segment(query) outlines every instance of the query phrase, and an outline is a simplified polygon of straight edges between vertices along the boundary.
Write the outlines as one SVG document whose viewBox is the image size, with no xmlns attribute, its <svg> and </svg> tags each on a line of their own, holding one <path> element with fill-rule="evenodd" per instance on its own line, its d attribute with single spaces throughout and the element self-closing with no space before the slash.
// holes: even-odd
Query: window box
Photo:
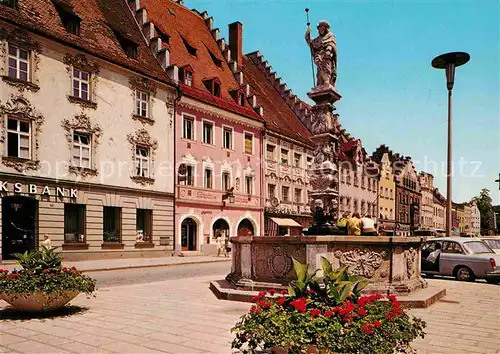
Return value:
<svg viewBox="0 0 500 354">
<path fill-rule="evenodd" d="M 124 249 L 124 244 L 120 243 L 102 243 L 101 246 L 102 249 Z"/>
<path fill-rule="evenodd" d="M 138 242 L 133 246 L 137 249 L 141 249 L 154 248 L 154 243 L 150 242 Z"/>
<path fill-rule="evenodd" d="M 39 91 L 40 87 L 37 85 L 31 82 L 7 76 L 2 76 L 2 80 L 8 84 L 15 87 L 23 89 L 26 89 L 30 91 L 35 92 Z"/>
<path fill-rule="evenodd" d="M 69 102 L 81 105 L 82 107 L 87 108 L 96 109 L 98 104 L 89 100 L 84 99 L 74 96 L 69 95 L 68 98 Z"/>
<path fill-rule="evenodd" d="M 86 243 L 63 243 L 62 246 L 62 250 L 66 250 L 70 251 L 77 250 L 87 250 L 89 249 L 89 245 Z"/>
</svg>

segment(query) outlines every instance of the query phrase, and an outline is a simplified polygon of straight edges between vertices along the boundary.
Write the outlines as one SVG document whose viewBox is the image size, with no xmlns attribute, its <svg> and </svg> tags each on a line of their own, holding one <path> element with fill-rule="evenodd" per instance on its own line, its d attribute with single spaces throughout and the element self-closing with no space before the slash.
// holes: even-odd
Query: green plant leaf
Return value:
<svg viewBox="0 0 500 354">
<path fill-rule="evenodd" d="M 297 278 L 298 281 L 305 282 L 306 280 L 308 269 L 308 265 L 306 264 L 308 263 L 304 264 L 298 261 L 294 258 L 292 258 L 294 268 Z"/>
<path fill-rule="evenodd" d="M 320 261 L 323 273 L 325 276 L 329 276 L 333 271 L 331 262 L 326 258 L 322 256 L 320 259 Z"/>
</svg>

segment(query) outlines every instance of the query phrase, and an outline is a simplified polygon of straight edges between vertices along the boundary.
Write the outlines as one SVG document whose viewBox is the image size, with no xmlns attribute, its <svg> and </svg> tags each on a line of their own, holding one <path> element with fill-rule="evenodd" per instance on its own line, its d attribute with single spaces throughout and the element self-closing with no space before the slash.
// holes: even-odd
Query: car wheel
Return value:
<svg viewBox="0 0 500 354">
<path fill-rule="evenodd" d="M 500 279 L 486 279 L 487 283 L 492 284 L 498 284 L 500 283 Z"/>
<path fill-rule="evenodd" d="M 456 271 L 456 279 L 460 281 L 473 281 L 474 279 L 474 274 L 470 268 L 466 267 L 459 267 Z"/>
</svg>

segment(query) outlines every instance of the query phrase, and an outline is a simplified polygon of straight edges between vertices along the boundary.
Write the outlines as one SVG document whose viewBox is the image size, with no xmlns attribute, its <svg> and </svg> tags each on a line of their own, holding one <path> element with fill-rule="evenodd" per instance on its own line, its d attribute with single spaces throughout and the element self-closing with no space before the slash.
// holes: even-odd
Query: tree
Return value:
<svg viewBox="0 0 500 354">
<path fill-rule="evenodd" d="M 473 198 L 472 200 L 476 203 L 478 208 L 480 212 L 481 222 L 481 234 L 486 235 L 490 234 L 495 233 L 496 227 L 494 220 L 494 213 L 492 203 L 492 199 L 490 196 L 490 191 L 484 187 L 481 191 L 479 196 Z"/>
</svg>

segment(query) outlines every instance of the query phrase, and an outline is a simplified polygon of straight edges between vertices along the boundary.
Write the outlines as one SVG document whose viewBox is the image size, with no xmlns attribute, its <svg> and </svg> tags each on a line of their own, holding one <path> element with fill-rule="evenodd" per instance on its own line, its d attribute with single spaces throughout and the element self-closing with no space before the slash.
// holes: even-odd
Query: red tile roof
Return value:
<svg viewBox="0 0 500 354">
<path fill-rule="evenodd" d="M 249 84 L 251 88 L 251 93 L 256 95 L 258 104 L 263 106 L 264 112 L 264 117 L 267 129 L 284 135 L 308 145 L 312 147 L 311 134 L 294 112 L 283 99 L 281 95 L 269 81 L 265 75 L 249 56 L 243 57 L 243 72 L 245 83 Z"/>
<path fill-rule="evenodd" d="M 13 24 L 21 26 L 38 34 L 61 42 L 65 44 L 88 52 L 94 55 L 154 78 L 171 82 L 147 46 L 134 18 L 123 0 L 58 0 L 54 1 L 48 0 L 18 0 L 18 11 L 0 5 L 0 19 Z M 58 4 L 66 10 L 70 10 L 80 18 L 80 35 L 75 35 L 67 32 L 56 9 L 54 2 Z M 124 52 L 113 31 L 118 31 L 122 36 L 136 43 L 138 47 L 136 59 L 129 58 Z"/>
<path fill-rule="evenodd" d="M 194 97 L 216 105 L 239 114 L 261 121 L 262 119 L 247 102 L 246 107 L 239 106 L 229 92 L 240 87 L 222 54 L 218 45 L 202 17 L 197 13 L 185 7 L 170 0 L 141 0 L 141 6 L 146 9 L 149 20 L 169 37 L 170 64 L 180 67 L 190 66 L 193 71 L 193 84 L 192 88 L 183 87 L 185 93 Z M 203 81 L 212 78 L 218 78 L 221 83 L 221 97 L 217 98 L 210 94 L 206 88 Z M 196 49 L 196 56 L 188 52 L 188 46 Z M 220 66 L 215 63 L 212 56 L 219 62 Z"/>
</svg>

